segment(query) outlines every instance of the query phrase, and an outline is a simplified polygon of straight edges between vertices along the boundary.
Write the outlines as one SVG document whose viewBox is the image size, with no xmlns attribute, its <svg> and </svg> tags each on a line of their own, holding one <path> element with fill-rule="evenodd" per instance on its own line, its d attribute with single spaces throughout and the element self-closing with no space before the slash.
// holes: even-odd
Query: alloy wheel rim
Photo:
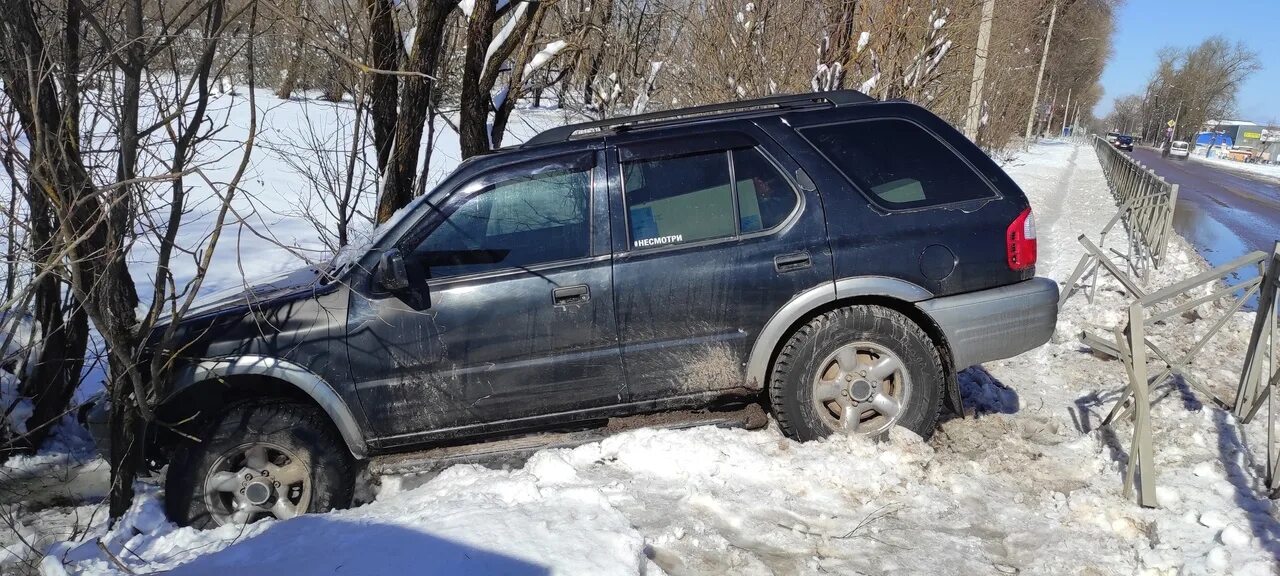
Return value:
<svg viewBox="0 0 1280 576">
<path fill-rule="evenodd" d="M 248 524 L 263 518 L 271 517 L 282 520 L 306 513 L 311 497 L 312 484 L 309 465 L 291 451 L 275 444 L 264 442 L 250 442 L 229 450 L 220 455 L 207 472 L 203 486 L 206 508 L 217 525 Z"/>
<path fill-rule="evenodd" d="M 832 431 L 854 434 L 873 436 L 886 432 L 898 423 L 912 392 L 910 377 L 905 364 L 898 355 L 884 346 L 872 342 L 860 341 L 844 345 L 829 355 L 820 363 L 813 380 L 813 403 L 821 419 Z"/>
</svg>

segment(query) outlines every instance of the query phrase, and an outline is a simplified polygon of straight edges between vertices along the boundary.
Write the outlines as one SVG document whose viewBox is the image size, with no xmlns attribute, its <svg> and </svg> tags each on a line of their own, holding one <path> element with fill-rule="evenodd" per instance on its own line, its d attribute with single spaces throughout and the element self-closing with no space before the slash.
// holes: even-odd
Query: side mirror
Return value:
<svg viewBox="0 0 1280 576">
<path fill-rule="evenodd" d="M 375 275 L 375 280 L 379 286 L 388 291 L 402 290 L 409 287 L 407 270 L 399 250 L 395 249 L 389 249 L 382 253 Z"/>
</svg>

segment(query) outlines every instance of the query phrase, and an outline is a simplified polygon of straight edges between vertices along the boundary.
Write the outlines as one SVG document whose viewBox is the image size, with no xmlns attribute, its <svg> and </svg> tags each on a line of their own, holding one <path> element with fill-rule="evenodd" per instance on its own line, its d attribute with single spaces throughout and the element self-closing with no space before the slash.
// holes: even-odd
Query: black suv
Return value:
<svg viewBox="0 0 1280 576">
<path fill-rule="evenodd" d="M 944 405 L 959 411 L 956 370 L 1033 349 L 1050 339 L 1056 320 L 1057 284 L 1034 276 L 1036 238 L 1029 203 L 1017 185 L 976 146 L 939 118 L 919 106 L 844 91 L 760 99 L 552 128 L 521 145 L 471 159 L 380 231 L 367 251 L 325 269 L 306 269 L 208 306 L 182 320 L 178 337 L 155 352 L 176 355 L 174 376 L 151 391 L 161 425 L 148 434 L 150 459 L 167 465 L 167 507 L 176 522 L 205 526 L 325 510 L 351 503 L 356 475 L 371 460 L 577 430 L 647 414 L 707 411 L 730 402 L 766 404 L 787 435 L 806 441 L 837 432 L 881 435 L 896 424 L 929 435 Z"/>
</svg>

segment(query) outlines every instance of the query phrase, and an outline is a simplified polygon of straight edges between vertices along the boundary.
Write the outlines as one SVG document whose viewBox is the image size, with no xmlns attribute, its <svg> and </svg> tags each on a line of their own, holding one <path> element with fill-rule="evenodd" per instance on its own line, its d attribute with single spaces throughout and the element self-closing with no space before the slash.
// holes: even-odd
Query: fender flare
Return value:
<svg viewBox="0 0 1280 576">
<path fill-rule="evenodd" d="M 299 389 L 319 405 L 336 427 L 351 453 L 358 459 L 366 459 L 368 452 L 366 442 L 355 417 L 348 405 L 329 383 L 311 371 L 295 363 L 272 357 L 256 355 L 239 356 L 201 361 L 176 379 L 175 390 L 185 390 L 200 383 L 232 376 L 259 376 L 272 378 L 289 384 Z"/>
<path fill-rule="evenodd" d="M 796 295 L 775 313 L 761 330 L 755 341 L 749 357 L 746 376 L 748 384 L 756 388 L 763 388 L 774 352 L 789 332 L 790 327 L 820 307 L 836 301 L 861 296 L 877 296 L 893 298 L 908 303 L 915 303 L 932 298 L 933 294 L 922 287 L 900 279 L 882 276 L 864 276 L 846 278 L 817 285 Z"/>
</svg>

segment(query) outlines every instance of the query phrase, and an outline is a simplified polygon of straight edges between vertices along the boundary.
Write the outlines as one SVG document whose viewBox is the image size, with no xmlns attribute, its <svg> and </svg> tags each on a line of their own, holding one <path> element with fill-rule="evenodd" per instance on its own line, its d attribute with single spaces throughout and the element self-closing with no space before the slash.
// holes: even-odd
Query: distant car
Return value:
<svg viewBox="0 0 1280 576">
<path fill-rule="evenodd" d="M 1108 132 L 1106 136 L 1107 142 L 1112 145 L 1115 145 L 1117 141 L 1120 136 L 1120 134 L 1116 132 Z"/>
<path fill-rule="evenodd" d="M 1133 149 L 1133 137 L 1126 135 L 1120 135 L 1117 139 L 1115 145 L 1118 148 L 1123 150 L 1132 151 Z"/>
<path fill-rule="evenodd" d="M 1188 158 L 1190 152 L 1190 148 L 1188 143 L 1184 141 L 1175 141 L 1170 144 L 1169 157 L 1185 159 Z"/>
</svg>

